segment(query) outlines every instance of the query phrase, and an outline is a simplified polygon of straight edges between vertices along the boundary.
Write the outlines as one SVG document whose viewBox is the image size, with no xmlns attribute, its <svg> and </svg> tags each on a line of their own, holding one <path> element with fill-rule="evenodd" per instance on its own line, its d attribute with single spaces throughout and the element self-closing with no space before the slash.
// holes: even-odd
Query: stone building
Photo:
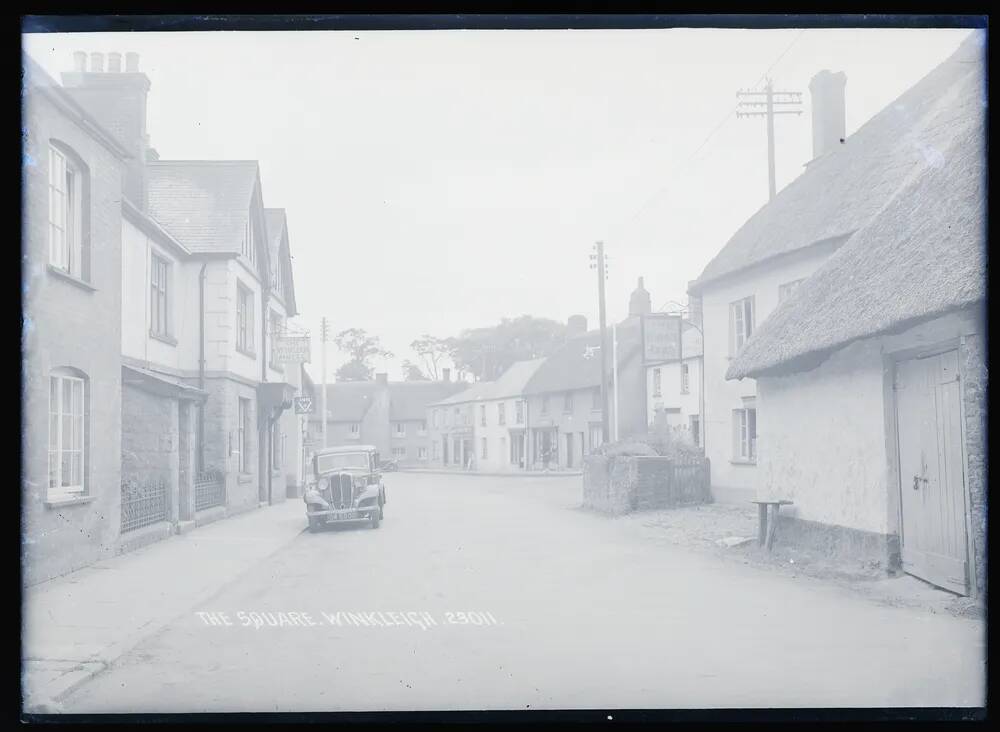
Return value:
<svg viewBox="0 0 1000 732">
<path fill-rule="evenodd" d="M 23 102 L 22 335 L 21 451 L 22 565 L 27 585 L 75 570 L 116 552 L 119 536 L 121 421 L 121 207 L 123 175 L 131 153 L 101 123 L 30 59 L 23 57 Z"/>
</svg>

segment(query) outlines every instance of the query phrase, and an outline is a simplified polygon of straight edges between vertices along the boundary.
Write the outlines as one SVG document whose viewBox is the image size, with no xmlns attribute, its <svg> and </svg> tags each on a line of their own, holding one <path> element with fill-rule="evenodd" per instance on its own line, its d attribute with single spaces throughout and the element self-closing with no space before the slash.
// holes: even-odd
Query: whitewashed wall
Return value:
<svg viewBox="0 0 1000 732">
<path fill-rule="evenodd" d="M 753 497 L 757 465 L 734 462 L 732 410 L 743 407 L 743 397 L 756 397 L 756 385 L 753 379 L 726 381 L 725 374 L 731 360 L 729 352 L 729 307 L 732 302 L 751 296 L 755 297 L 755 327 L 759 328 L 767 316 L 778 305 L 778 291 L 781 284 L 809 276 L 828 258 L 832 250 L 825 248 L 790 255 L 777 262 L 752 268 L 703 291 L 704 380 L 704 404 L 703 425 L 706 454 L 711 459 L 713 492 L 717 500 L 743 501 Z M 763 439 L 758 437 L 758 449 L 763 445 Z M 758 404 L 758 424 L 762 413 Z"/>
</svg>

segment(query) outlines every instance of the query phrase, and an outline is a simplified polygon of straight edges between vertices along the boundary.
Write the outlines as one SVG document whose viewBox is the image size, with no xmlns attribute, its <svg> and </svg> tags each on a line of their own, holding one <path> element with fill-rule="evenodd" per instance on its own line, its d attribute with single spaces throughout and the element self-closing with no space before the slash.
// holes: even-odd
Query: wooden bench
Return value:
<svg viewBox="0 0 1000 732">
<path fill-rule="evenodd" d="M 790 500 L 782 499 L 756 499 L 751 502 L 758 505 L 758 545 L 765 546 L 770 551 L 772 547 L 778 519 L 779 510 L 782 505 L 789 505 L 794 503 Z"/>
</svg>

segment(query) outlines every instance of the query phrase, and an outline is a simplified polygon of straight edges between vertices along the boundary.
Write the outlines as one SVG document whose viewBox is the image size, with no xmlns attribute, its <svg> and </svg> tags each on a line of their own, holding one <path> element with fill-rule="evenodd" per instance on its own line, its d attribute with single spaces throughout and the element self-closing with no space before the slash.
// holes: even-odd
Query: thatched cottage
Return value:
<svg viewBox="0 0 1000 732">
<path fill-rule="evenodd" d="M 902 123 L 895 144 L 912 152 L 909 158 L 890 149 L 853 150 L 850 143 L 834 154 L 848 158 L 862 154 L 903 168 L 892 175 L 900 181 L 875 216 L 849 235 L 844 245 L 774 309 L 728 366 L 727 379 L 756 379 L 758 410 L 757 495 L 792 499 L 790 518 L 780 529 L 788 541 L 821 542 L 830 550 L 865 555 L 957 593 L 976 596 L 984 594 L 986 518 L 985 428 L 987 383 L 985 305 L 986 197 L 984 35 L 977 31 L 956 53 L 886 111 Z"/>
</svg>

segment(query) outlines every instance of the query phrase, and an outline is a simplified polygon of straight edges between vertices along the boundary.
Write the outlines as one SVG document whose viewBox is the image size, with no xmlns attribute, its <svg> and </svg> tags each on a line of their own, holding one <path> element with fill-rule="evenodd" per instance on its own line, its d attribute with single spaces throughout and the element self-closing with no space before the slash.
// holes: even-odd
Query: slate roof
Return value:
<svg viewBox="0 0 1000 732">
<path fill-rule="evenodd" d="M 331 383 L 326 385 L 327 401 L 327 409 L 330 413 L 330 421 L 337 422 L 360 422 L 367 412 L 372 403 L 377 386 L 377 381 L 351 381 Z M 314 415 L 315 420 L 321 420 L 321 403 L 317 403 Z M 321 399 L 322 385 L 316 385 L 316 399 Z"/>
<path fill-rule="evenodd" d="M 601 384 L 600 330 L 594 330 L 570 339 L 547 358 L 527 382 L 524 388 L 524 394 L 536 394 L 565 391 L 595 387 Z M 639 318 L 629 318 L 617 326 L 617 351 L 619 368 L 640 352 L 641 338 Z M 610 347 L 611 337 L 609 325 L 608 341 Z"/>
<path fill-rule="evenodd" d="M 532 377 L 545 362 L 546 358 L 540 358 L 515 362 L 496 380 L 478 382 L 446 399 L 437 402 L 432 406 L 468 403 L 496 399 L 503 399 L 521 395 Z"/>
<path fill-rule="evenodd" d="M 925 157 L 910 168 L 907 180 L 878 214 L 777 307 L 752 336 L 727 371 L 727 379 L 785 373 L 812 368 L 837 349 L 859 339 L 903 330 L 918 322 L 982 303 L 986 293 L 986 176 L 984 63 L 977 61 L 974 45 L 967 43 L 935 73 L 947 73 L 950 84 L 937 101 L 933 133 L 909 137 L 911 144 L 921 145 Z"/>
<path fill-rule="evenodd" d="M 483 381 L 470 384 L 462 384 L 466 388 L 449 397 L 434 403 L 429 406 L 439 406 L 468 403 L 478 401 L 487 398 L 495 382 L 491 381 Z"/>
<path fill-rule="evenodd" d="M 294 280 L 291 265 L 290 243 L 286 247 L 285 256 L 282 256 L 281 248 L 283 237 L 287 239 L 287 216 L 284 208 L 265 208 L 264 212 L 268 243 L 269 263 L 282 261 L 283 289 L 283 298 L 287 307 L 289 316 L 297 315 L 297 307 L 294 289 Z"/>
<path fill-rule="evenodd" d="M 463 389 L 466 385 L 460 382 L 431 381 L 411 381 L 389 382 L 390 404 L 390 420 L 395 421 L 413 421 L 426 419 L 426 410 L 429 405 L 438 401 Z"/>
<path fill-rule="evenodd" d="M 250 210 L 251 201 L 259 176 L 257 161 L 168 161 L 160 160 L 147 163 L 149 214 L 193 252 L 240 252 Z"/>
<path fill-rule="evenodd" d="M 707 283 L 779 255 L 789 253 L 820 242 L 846 237 L 866 225 L 927 160 L 948 146 L 964 111 L 955 101 L 958 95 L 972 91 L 964 85 L 971 67 L 982 63 L 984 34 L 976 30 L 953 55 L 861 127 L 836 150 L 811 162 L 806 170 L 749 219 L 710 262 L 688 291 L 696 293 Z M 985 95 L 985 89 L 973 93 Z"/>
</svg>

